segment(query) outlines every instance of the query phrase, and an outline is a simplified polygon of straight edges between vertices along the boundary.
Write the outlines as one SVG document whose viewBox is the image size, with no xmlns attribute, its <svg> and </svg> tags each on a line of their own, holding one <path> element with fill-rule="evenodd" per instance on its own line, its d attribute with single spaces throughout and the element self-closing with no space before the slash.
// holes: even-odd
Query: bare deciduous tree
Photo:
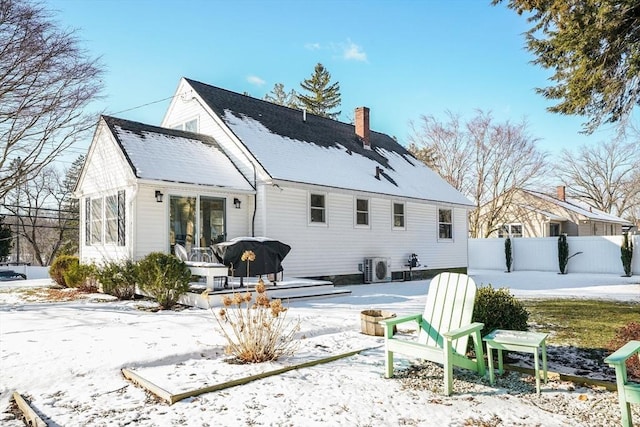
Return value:
<svg viewBox="0 0 640 427">
<path fill-rule="evenodd" d="M 563 150 L 560 158 L 561 164 L 559 176 L 571 195 L 600 210 L 631 220 L 636 220 L 640 209 L 640 142 L 636 140 L 632 142 L 626 142 L 621 139 L 608 142 L 600 142 L 599 144 L 579 147 L 576 151 Z"/>
<path fill-rule="evenodd" d="M 97 97 L 102 88 L 101 76 L 102 70 L 97 59 L 92 59 L 78 47 L 79 43 L 73 31 L 59 28 L 52 20 L 52 15 L 41 6 L 22 0 L 0 0 L 0 144 L 0 199 L 4 198 L 8 192 L 36 174 L 76 141 L 87 136 L 87 132 L 95 126 L 96 116 L 84 112 L 87 105 Z M 16 169 L 10 166 L 17 162 Z"/>
<path fill-rule="evenodd" d="M 65 184 L 65 179 L 53 166 L 48 166 L 22 184 L 10 191 L 5 199 L 9 202 L 4 205 L 5 210 L 10 213 L 16 231 L 14 238 L 20 241 L 19 259 L 39 265 L 49 265 L 67 239 L 70 230 L 77 231 L 78 213 L 64 209 L 68 204 L 72 192 Z"/>
<path fill-rule="evenodd" d="M 516 124 L 508 122 L 495 123 L 490 113 L 477 111 L 476 116 L 464 123 L 458 114 L 447 112 L 447 121 L 441 121 L 433 116 L 421 116 L 419 128 L 414 126 L 410 141 L 413 147 L 426 147 L 433 160 L 430 166 L 453 186 L 468 197 L 475 203 L 476 209 L 470 214 L 469 227 L 471 237 L 487 237 L 501 226 L 515 189 L 535 186 L 545 173 L 546 167 L 546 155 L 536 148 L 537 140 L 528 134 L 526 121 Z"/>
</svg>

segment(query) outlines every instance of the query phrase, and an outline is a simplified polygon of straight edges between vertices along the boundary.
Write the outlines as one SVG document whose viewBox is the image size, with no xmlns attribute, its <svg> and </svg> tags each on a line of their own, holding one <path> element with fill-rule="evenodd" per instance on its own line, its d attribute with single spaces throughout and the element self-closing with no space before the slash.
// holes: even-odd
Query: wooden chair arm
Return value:
<svg viewBox="0 0 640 427">
<path fill-rule="evenodd" d="M 484 326 L 484 323 L 475 322 L 470 324 L 442 334 L 446 339 L 454 340 L 473 333 L 477 331 L 479 332 Z"/>
<path fill-rule="evenodd" d="M 640 341 L 631 340 L 627 343 L 605 359 L 604 361 L 611 366 L 614 367 L 614 366 L 624 364 L 626 360 L 633 356 L 637 353 L 640 353 Z"/>
<path fill-rule="evenodd" d="M 415 321 L 420 325 L 422 318 L 422 314 L 414 314 L 416 315 L 411 315 L 400 317 L 391 318 L 379 321 L 378 323 L 384 326 L 392 327 L 399 324 L 408 322 Z"/>
</svg>

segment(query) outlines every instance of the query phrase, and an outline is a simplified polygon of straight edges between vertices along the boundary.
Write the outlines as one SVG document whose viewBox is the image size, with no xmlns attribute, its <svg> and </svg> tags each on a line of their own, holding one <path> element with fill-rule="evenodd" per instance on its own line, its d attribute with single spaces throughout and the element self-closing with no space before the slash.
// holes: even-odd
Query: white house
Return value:
<svg viewBox="0 0 640 427">
<path fill-rule="evenodd" d="M 356 108 L 355 126 L 182 78 L 160 128 L 110 117 L 101 117 L 75 192 L 81 200 L 82 221 L 80 253 L 82 262 L 98 262 L 104 259 L 140 258 L 152 251 L 170 252 L 176 242 L 189 247 L 200 247 L 241 236 L 265 236 L 285 242 L 293 248 L 283 262 L 285 275 L 292 277 L 323 277 L 339 282 L 363 280 L 362 270 L 375 265 L 372 280 L 390 280 L 401 275 L 412 252 L 418 255 L 424 272 L 467 268 L 468 211 L 473 204 L 388 135 L 369 130 L 369 108 Z"/>
</svg>

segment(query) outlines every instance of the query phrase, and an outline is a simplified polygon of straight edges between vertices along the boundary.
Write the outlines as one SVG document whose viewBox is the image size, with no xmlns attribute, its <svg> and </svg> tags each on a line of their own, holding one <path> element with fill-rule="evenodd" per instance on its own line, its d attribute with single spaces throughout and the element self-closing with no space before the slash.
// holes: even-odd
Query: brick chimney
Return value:
<svg viewBox="0 0 640 427">
<path fill-rule="evenodd" d="M 557 198 L 561 200 L 562 201 L 566 201 L 565 188 L 565 186 L 557 186 Z"/>
<path fill-rule="evenodd" d="M 370 149 L 370 134 L 369 113 L 370 111 L 368 107 L 357 107 L 355 110 L 355 132 L 358 137 L 363 141 L 364 148 Z"/>
</svg>

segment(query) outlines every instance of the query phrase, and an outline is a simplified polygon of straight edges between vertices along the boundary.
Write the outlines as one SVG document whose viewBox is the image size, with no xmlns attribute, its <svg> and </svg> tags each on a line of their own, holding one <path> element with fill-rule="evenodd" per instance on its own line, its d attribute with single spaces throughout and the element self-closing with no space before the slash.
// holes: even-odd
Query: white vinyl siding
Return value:
<svg viewBox="0 0 640 427">
<path fill-rule="evenodd" d="M 417 253 L 423 268 L 438 269 L 466 267 L 467 255 L 466 216 L 469 210 L 462 208 L 453 208 L 454 238 L 446 245 L 435 245 L 438 236 L 436 223 L 433 219 L 437 214 L 436 205 L 406 201 L 405 206 L 405 231 L 393 229 L 390 222 L 393 210 L 393 200 L 386 198 L 372 196 L 369 200 L 370 228 L 354 227 L 354 215 L 353 206 L 355 195 L 337 191 L 325 193 L 327 226 L 321 227 L 308 226 L 308 195 L 317 191 L 307 189 L 302 185 L 283 186 L 280 182 L 278 188 L 269 184 L 258 187 L 258 206 L 263 206 L 256 215 L 261 218 L 255 235 L 277 239 L 292 246 L 292 250 L 283 261 L 284 275 L 290 277 L 314 277 L 332 275 L 361 274 L 358 268 L 366 257 L 378 257 L 389 258 L 392 272 L 402 271 L 411 253 Z"/>
</svg>

